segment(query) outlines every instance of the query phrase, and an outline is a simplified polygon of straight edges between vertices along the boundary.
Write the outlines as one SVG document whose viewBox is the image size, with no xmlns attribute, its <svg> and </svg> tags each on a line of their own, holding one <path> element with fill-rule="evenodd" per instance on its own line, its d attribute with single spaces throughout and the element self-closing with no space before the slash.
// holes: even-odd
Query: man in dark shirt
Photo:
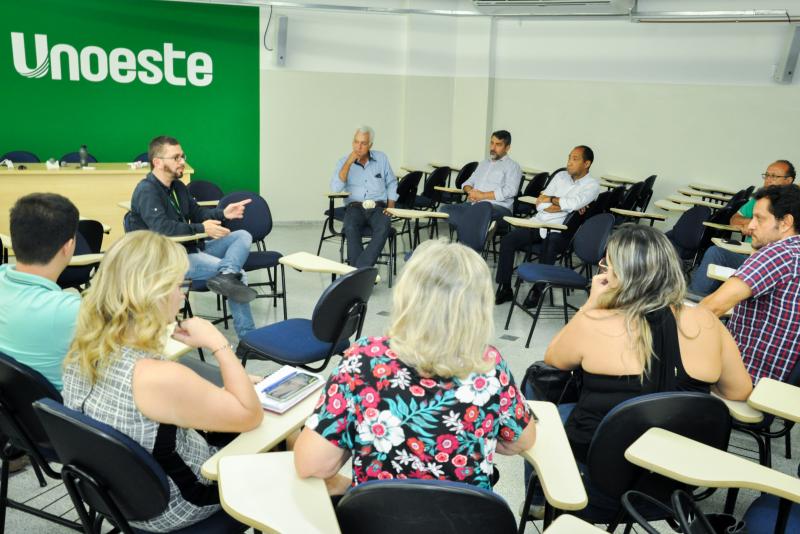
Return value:
<svg viewBox="0 0 800 534">
<path fill-rule="evenodd" d="M 191 241 L 185 243 L 189 256 L 190 267 L 186 277 L 192 280 L 205 280 L 209 289 L 228 298 L 236 332 L 240 338 L 255 327 L 249 304 L 258 294 L 252 289 L 246 286 L 242 267 L 248 258 L 253 237 L 245 230 L 231 231 L 222 225 L 222 220 L 242 218 L 248 199 L 230 204 L 223 209 L 209 209 L 199 206 L 180 179 L 183 175 L 186 159 L 178 140 L 167 136 L 158 136 L 150 142 L 148 153 L 152 171 L 135 188 L 131 201 L 131 211 L 126 220 L 126 231 L 141 230 L 145 229 L 169 236 L 189 235 L 199 233 L 206 233 L 210 239 L 203 241 Z"/>
</svg>

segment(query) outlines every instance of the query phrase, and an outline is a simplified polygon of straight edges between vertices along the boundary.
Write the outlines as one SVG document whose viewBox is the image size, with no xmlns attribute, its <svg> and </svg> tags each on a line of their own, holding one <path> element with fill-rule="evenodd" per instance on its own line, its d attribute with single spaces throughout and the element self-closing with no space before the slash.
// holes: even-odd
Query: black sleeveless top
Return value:
<svg viewBox="0 0 800 534">
<path fill-rule="evenodd" d="M 590 443 L 598 426 L 605 415 L 622 402 L 646 394 L 667 391 L 689 391 L 709 393 L 711 384 L 693 378 L 686 373 L 681 359 L 676 320 L 670 308 L 663 308 L 646 314 L 652 335 L 654 356 L 651 361 L 649 374 L 643 377 L 639 375 L 628 375 L 618 376 L 593 374 L 584 370 L 582 388 L 576 405 L 566 422 L 565 429 L 576 459 L 580 462 L 585 462 Z"/>
</svg>

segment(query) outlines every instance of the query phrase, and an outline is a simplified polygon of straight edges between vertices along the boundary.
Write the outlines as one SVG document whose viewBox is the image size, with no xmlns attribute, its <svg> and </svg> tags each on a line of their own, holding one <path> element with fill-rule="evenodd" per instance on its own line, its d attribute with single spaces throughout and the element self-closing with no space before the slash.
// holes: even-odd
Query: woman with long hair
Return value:
<svg viewBox="0 0 800 534">
<path fill-rule="evenodd" d="M 108 250 L 89 289 L 83 294 L 74 341 L 65 360 L 63 396 L 65 405 L 109 425 L 126 434 L 145 448 L 164 469 L 168 477 L 170 496 L 166 510 L 154 518 L 133 523 L 136 528 L 158 532 L 174 530 L 200 521 L 221 510 L 217 487 L 200 475 L 200 467 L 215 451 L 198 431 L 240 432 L 252 429 L 262 421 L 263 412 L 252 383 L 225 337 L 209 322 L 199 318 L 180 321 L 172 337 L 189 345 L 206 349 L 217 359 L 224 387 L 219 387 L 204 379 L 187 366 L 164 359 L 163 352 L 169 326 L 184 302 L 182 287 L 188 266 L 185 249 L 165 237 L 149 231 L 135 231 L 127 234 Z"/>
<path fill-rule="evenodd" d="M 488 266 L 478 254 L 463 245 L 430 240 L 418 247 L 405 267 L 395 288 L 389 329 L 384 337 L 362 337 L 344 353 L 344 358 L 331 375 L 311 417 L 295 445 L 295 467 L 300 477 L 332 478 L 349 457 L 353 457 L 352 486 L 374 479 L 407 478 L 441 478 L 491 488 L 494 453 L 514 455 L 534 445 L 535 425 L 505 361 L 489 343 L 493 333 L 493 292 Z"/>
</svg>

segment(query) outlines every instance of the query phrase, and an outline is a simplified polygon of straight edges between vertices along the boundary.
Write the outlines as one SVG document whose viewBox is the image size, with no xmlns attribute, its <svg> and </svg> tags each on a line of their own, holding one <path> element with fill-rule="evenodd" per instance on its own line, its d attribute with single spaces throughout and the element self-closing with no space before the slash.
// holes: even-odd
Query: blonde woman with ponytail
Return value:
<svg viewBox="0 0 800 534">
<path fill-rule="evenodd" d="M 182 285 L 189 265 L 185 249 L 165 237 L 149 231 L 135 231 L 127 234 L 108 250 L 89 289 L 83 294 L 74 341 L 64 362 L 63 393 L 65 405 L 109 425 L 126 434 L 147 450 L 166 472 L 170 489 L 170 499 L 165 511 L 149 520 L 133 522 L 135 528 L 155 532 L 165 532 L 185 527 L 218 513 L 221 520 L 234 522 L 221 511 L 217 487 L 200 475 L 200 466 L 216 451 L 197 430 L 223 432 L 241 432 L 257 427 L 264 415 L 252 383 L 223 335 L 209 322 L 199 318 L 180 321 L 172 337 L 189 345 L 206 349 L 216 358 L 224 387 L 216 386 L 185 365 L 164 359 L 163 351 L 168 329 L 183 303 Z"/>
<path fill-rule="evenodd" d="M 651 227 L 629 224 L 620 227 L 609 239 L 606 256 L 600 263 L 600 273 L 593 277 L 590 297 L 573 319 L 556 335 L 546 350 L 545 362 L 564 370 L 581 368 L 583 372 L 583 387 L 577 403 L 567 419 L 565 427 L 576 458 L 584 462 L 593 435 L 602 418 L 619 403 L 640 395 L 661 391 L 713 391 L 730 400 L 745 400 L 752 389 L 752 382 L 742 362 L 739 351 L 729 332 L 711 312 L 701 307 L 683 306 L 686 285 L 680 262 L 673 246 L 663 233 Z"/>
</svg>

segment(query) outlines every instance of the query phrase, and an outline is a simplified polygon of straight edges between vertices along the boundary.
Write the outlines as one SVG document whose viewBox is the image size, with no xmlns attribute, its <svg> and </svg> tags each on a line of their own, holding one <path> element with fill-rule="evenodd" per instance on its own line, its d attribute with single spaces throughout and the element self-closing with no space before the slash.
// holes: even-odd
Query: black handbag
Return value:
<svg viewBox="0 0 800 534">
<path fill-rule="evenodd" d="M 523 392 L 529 387 L 534 391 L 535 400 L 546 401 L 557 404 L 572 403 L 577 402 L 581 386 L 581 373 L 580 368 L 572 371 L 565 371 L 546 364 L 542 361 L 537 361 L 529 366 L 523 378 Z"/>
</svg>

